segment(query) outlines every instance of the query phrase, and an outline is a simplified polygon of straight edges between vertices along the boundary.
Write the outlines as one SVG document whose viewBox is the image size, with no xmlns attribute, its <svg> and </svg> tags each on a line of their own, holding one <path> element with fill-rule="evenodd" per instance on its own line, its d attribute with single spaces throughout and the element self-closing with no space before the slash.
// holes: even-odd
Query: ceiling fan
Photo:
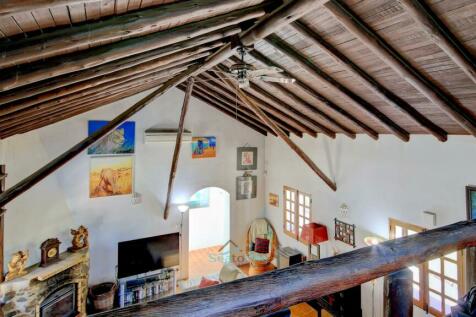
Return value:
<svg viewBox="0 0 476 317">
<path fill-rule="evenodd" d="M 241 57 L 240 62 L 233 64 L 225 73 L 235 79 L 238 83 L 239 88 L 247 88 L 250 84 L 250 80 L 256 79 L 268 82 L 276 82 L 286 84 L 291 84 L 295 82 L 294 78 L 278 75 L 284 71 L 277 67 L 266 67 L 257 69 L 252 65 L 245 62 L 244 58 L 247 52 L 245 47 L 241 46 L 237 49 Z"/>
</svg>

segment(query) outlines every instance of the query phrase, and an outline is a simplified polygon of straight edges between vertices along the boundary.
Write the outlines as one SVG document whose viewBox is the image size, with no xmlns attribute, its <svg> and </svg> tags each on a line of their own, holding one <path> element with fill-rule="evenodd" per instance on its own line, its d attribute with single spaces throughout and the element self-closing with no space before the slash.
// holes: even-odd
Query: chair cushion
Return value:
<svg viewBox="0 0 476 317">
<path fill-rule="evenodd" d="M 203 288 L 211 286 L 220 284 L 220 282 L 216 280 L 209 279 L 205 277 L 202 277 L 201 282 L 200 280 L 199 288 Z"/>
<path fill-rule="evenodd" d="M 255 242 L 255 246 L 254 251 L 258 253 L 263 253 L 267 254 L 269 251 L 269 241 L 268 239 L 256 238 Z"/>
<path fill-rule="evenodd" d="M 224 265 L 220 271 L 219 276 L 219 280 L 223 283 L 229 282 L 234 280 L 237 279 L 238 275 L 239 275 L 240 271 L 233 263 L 228 263 Z"/>
</svg>

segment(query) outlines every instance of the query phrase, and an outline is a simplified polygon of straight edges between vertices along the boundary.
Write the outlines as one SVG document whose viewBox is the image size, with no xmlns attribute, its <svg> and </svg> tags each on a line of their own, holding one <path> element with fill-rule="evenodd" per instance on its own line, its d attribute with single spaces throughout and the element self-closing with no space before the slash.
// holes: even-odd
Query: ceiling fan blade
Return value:
<svg viewBox="0 0 476 317">
<path fill-rule="evenodd" d="M 258 79 L 269 82 L 276 82 L 286 84 L 293 84 L 296 80 L 293 78 L 285 77 L 281 77 L 263 76 L 259 76 Z"/>
<path fill-rule="evenodd" d="M 274 74 L 283 72 L 283 70 L 277 67 L 266 67 L 268 68 L 256 69 L 258 70 L 249 71 L 249 76 L 252 77 L 261 77 L 259 76 Z"/>
</svg>

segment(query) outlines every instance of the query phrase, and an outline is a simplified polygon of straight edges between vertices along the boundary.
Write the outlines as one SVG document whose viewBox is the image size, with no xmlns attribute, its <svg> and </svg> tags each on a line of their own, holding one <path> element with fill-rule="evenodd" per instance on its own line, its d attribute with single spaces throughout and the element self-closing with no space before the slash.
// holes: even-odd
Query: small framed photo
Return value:
<svg viewBox="0 0 476 317">
<path fill-rule="evenodd" d="M 241 147 L 237 148 L 237 170 L 256 170 L 257 168 L 257 147 Z"/>
<path fill-rule="evenodd" d="M 245 176 L 238 176 L 236 179 L 236 199 L 239 200 L 249 199 L 256 198 L 257 190 L 257 176 L 248 175 L 243 175 Z"/>
<path fill-rule="evenodd" d="M 269 193 L 268 201 L 270 205 L 275 207 L 279 207 L 279 198 L 278 194 L 273 193 Z"/>
<path fill-rule="evenodd" d="M 467 212 L 468 220 L 472 220 L 476 219 L 476 186 L 467 186 L 466 189 L 467 208 Z"/>
</svg>

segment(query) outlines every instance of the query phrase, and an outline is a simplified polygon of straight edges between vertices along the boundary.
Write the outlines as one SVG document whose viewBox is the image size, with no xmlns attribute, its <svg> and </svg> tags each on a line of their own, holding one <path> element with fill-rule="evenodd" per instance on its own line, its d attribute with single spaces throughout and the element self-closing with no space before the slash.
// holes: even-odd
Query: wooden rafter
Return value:
<svg viewBox="0 0 476 317">
<path fill-rule="evenodd" d="M 293 60 L 297 64 L 304 68 L 306 71 L 329 84 L 351 100 L 359 107 L 378 121 L 392 132 L 397 137 L 406 142 L 409 140 L 409 133 L 371 104 L 332 77 L 322 70 L 320 68 L 294 48 L 278 37 L 279 36 L 274 35 L 266 38 L 267 43 L 274 47 Z"/>
<path fill-rule="evenodd" d="M 1 206 L 0 204 L 0 283 L 4 281 L 4 223 L 5 219 L 4 215 L 6 210 L 5 209 L 2 204 Z M 6 167 L 3 163 L 0 166 L 0 194 L 4 192 L 6 187 L 5 185 L 6 181 L 5 180 L 7 175 L 6 172 Z"/>
<path fill-rule="evenodd" d="M 180 116 L 179 121 L 178 130 L 174 150 L 169 178 L 167 194 L 165 203 L 164 212 L 164 220 L 168 219 L 170 201 L 173 189 L 173 186 L 177 169 L 179 157 L 180 157 L 180 151 L 182 143 L 182 137 L 184 129 L 185 117 L 188 109 L 192 91 L 194 84 L 194 78 L 190 77 L 187 82 L 187 87 L 185 92 L 184 99 Z"/>
<path fill-rule="evenodd" d="M 324 5 L 324 6 L 344 27 L 362 41 L 369 49 L 409 83 L 419 91 L 433 103 L 441 108 L 446 114 L 474 136 L 476 136 L 476 119 L 472 114 L 459 104 L 450 96 L 445 93 L 419 71 L 389 44 L 373 30 L 341 0 L 332 0 Z"/>
<path fill-rule="evenodd" d="M 440 47 L 465 73 L 475 84 L 476 82 L 476 59 L 456 37 L 444 24 L 424 1 L 425 0 L 399 0 L 406 10 L 418 24 L 428 35 L 434 43 Z"/>
<path fill-rule="evenodd" d="M 368 88 L 374 93 L 389 104 L 402 111 L 441 141 L 447 141 L 447 134 L 446 132 L 423 115 L 401 98 L 381 84 L 365 71 L 357 65 L 310 28 L 302 22 L 298 20 L 291 25 L 306 39 L 318 47 L 337 62 L 348 70 Z"/>
<path fill-rule="evenodd" d="M 240 90 L 242 89 L 237 89 L 237 94 L 242 101 L 247 104 L 248 107 L 269 127 L 304 161 L 333 191 L 336 191 L 337 189 L 335 182 L 330 179 L 313 161 L 307 154 L 284 133 L 261 109 L 258 105 L 257 105 Z M 224 83 L 230 87 L 231 90 L 234 87 L 221 75 L 217 72 L 217 76 L 221 78 Z"/>
</svg>

